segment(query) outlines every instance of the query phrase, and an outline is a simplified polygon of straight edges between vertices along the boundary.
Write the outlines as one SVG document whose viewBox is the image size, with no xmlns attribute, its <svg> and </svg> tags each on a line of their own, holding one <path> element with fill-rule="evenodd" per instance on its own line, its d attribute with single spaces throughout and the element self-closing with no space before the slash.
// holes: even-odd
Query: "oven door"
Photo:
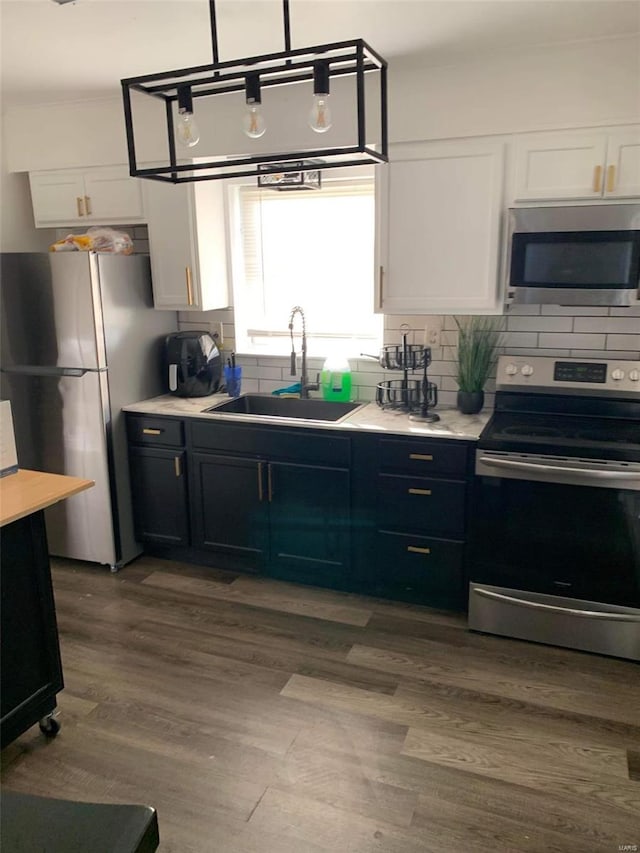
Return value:
<svg viewBox="0 0 640 853">
<path fill-rule="evenodd" d="M 602 628 L 603 614 L 631 610 L 630 624 L 640 656 L 640 490 L 611 486 L 616 480 L 596 478 L 597 486 L 581 484 L 577 473 L 578 482 L 553 482 L 566 476 L 562 470 L 529 474 L 523 469 L 487 465 L 478 461 L 473 491 L 468 554 L 469 580 L 471 585 L 469 623 L 471 629 L 516 636 L 531 619 L 538 628 L 528 628 L 524 638 L 629 657 L 623 650 L 611 651 L 610 647 L 593 649 L 589 644 L 590 622 Z M 603 611 L 599 616 L 571 622 L 572 627 L 548 634 L 561 609 L 586 612 Z M 567 629 L 574 640 L 570 643 L 565 642 Z M 478 450 L 478 460 L 491 455 Z M 635 486 L 637 482 L 631 479 L 626 484 Z M 529 475 L 540 479 L 521 479 Z M 512 599 L 521 599 L 520 606 Z"/>
</svg>

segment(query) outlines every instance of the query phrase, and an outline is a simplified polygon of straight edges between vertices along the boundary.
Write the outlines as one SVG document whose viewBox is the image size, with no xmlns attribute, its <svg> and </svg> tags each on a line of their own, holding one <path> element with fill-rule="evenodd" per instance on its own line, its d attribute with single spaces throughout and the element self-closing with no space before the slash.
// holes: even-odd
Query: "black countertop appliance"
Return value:
<svg viewBox="0 0 640 853">
<path fill-rule="evenodd" d="M 205 396 L 215 393 L 219 388 L 221 376 L 221 357 L 214 340 L 208 332 L 195 330 L 176 332 L 167 336 L 165 349 L 168 386 L 170 392 L 180 397 L 196 397 Z"/>
</svg>

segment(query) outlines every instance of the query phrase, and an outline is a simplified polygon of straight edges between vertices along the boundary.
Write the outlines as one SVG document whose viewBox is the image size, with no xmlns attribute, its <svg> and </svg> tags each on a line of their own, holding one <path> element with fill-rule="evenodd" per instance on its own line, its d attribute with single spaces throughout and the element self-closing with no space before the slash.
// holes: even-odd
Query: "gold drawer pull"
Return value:
<svg viewBox="0 0 640 853">
<path fill-rule="evenodd" d="M 592 188 L 594 193 L 600 193 L 602 188 L 601 184 L 602 180 L 602 166 L 597 164 L 594 168 L 593 188 Z"/>
<path fill-rule="evenodd" d="M 91 201 L 90 197 L 84 195 L 85 207 L 87 215 L 91 215 L 92 214 Z"/>
<path fill-rule="evenodd" d="M 181 475 L 181 464 L 180 457 L 174 457 L 175 474 L 178 479 Z"/>
<path fill-rule="evenodd" d="M 272 468 L 271 464 L 267 464 L 268 484 L 268 500 L 271 504 L 273 497 L 273 493 L 272 472 Z"/>
<path fill-rule="evenodd" d="M 142 433 L 148 435 L 161 435 L 162 431 L 161 429 L 149 428 L 143 428 Z"/>
<path fill-rule="evenodd" d="M 76 197 L 77 209 L 77 215 L 80 217 L 84 216 L 84 203 L 82 197 Z"/>
<path fill-rule="evenodd" d="M 410 453 L 408 457 L 412 460 L 433 461 L 433 455 L 427 454 Z"/>
<path fill-rule="evenodd" d="M 607 167 L 607 180 L 606 191 L 610 193 L 614 191 L 615 187 L 615 171 L 616 167 L 612 164 Z"/>
<path fill-rule="evenodd" d="M 428 555 L 431 553 L 431 549 L 429 548 L 414 546 L 407 546 L 407 551 L 413 553 Z"/>
<path fill-rule="evenodd" d="M 258 472 L 258 493 L 259 501 L 262 502 L 263 500 L 263 487 L 262 468 L 263 462 L 258 462 L 257 470 Z"/>
<path fill-rule="evenodd" d="M 379 267 L 379 302 L 378 306 L 381 310 L 384 306 L 384 268 L 381 264 Z"/>
<path fill-rule="evenodd" d="M 429 496 L 433 493 L 430 489 L 410 488 L 408 490 L 408 494 L 419 495 L 424 495 Z"/>
</svg>

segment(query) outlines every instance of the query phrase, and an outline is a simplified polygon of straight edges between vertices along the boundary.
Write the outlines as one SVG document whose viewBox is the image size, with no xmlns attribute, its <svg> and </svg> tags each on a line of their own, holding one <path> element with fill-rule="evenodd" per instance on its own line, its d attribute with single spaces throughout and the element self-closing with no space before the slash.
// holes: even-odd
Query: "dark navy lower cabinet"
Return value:
<svg viewBox="0 0 640 853">
<path fill-rule="evenodd" d="M 465 441 L 414 437 L 361 436 L 354 457 L 356 461 L 355 483 L 357 528 L 354 534 L 359 542 L 356 572 L 362 592 L 450 610 L 464 610 L 466 606 L 466 584 L 464 561 L 469 492 L 468 486 L 472 463 L 471 443 Z"/>
<path fill-rule="evenodd" d="M 189 548 L 190 540 L 187 464 L 183 423 L 181 419 L 143 415 L 126 414 L 126 423 L 129 446 L 129 461 L 135 535 L 147 550 L 158 548 L 161 555 L 166 549 L 176 548 L 181 549 Z"/>
<path fill-rule="evenodd" d="M 464 441 L 367 434 L 348 435 L 338 430 L 217 422 L 195 419 L 154 419 L 129 414 L 128 421 L 136 527 L 147 551 L 162 548 L 163 543 L 178 546 L 166 555 L 219 568 L 258 573 L 285 580 L 383 596 L 448 609 L 463 610 L 466 605 L 464 558 L 473 444 Z M 178 461 L 183 480 L 176 476 Z"/>
</svg>

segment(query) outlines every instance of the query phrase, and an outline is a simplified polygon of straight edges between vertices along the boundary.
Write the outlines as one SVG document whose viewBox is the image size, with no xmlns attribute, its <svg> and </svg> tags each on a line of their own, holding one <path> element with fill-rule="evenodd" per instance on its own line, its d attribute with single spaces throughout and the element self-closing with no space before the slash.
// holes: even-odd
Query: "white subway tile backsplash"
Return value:
<svg viewBox="0 0 640 853">
<path fill-rule="evenodd" d="M 640 351 L 636 350 L 608 350 L 604 351 L 590 350 L 571 350 L 571 356 L 577 358 L 585 358 L 596 359 L 601 358 L 627 360 L 633 360 L 635 361 L 640 359 Z"/>
<path fill-rule="evenodd" d="M 640 350 L 640 334 L 609 334 L 605 337 L 607 341 L 606 346 L 607 349 L 615 349 L 620 350 L 624 349 L 629 350 Z"/>
<path fill-rule="evenodd" d="M 438 388 L 438 405 L 440 405 L 452 407 L 456 407 L 457 397 L 457 391 L 447 391 L 445 390 L 441 391 Z"/>
<path fill-rule="evenodd" d="M 507 330 L 510 332 L 524 332 L 528 331 L 549 332 L 568 332 L 572 331 L 574 319 L 568 316 L 537 316 L 512 316 L 507 319 Z"/>
<path fill-rule="evenodd" d="M 610 309 L 610 316 L 614 317 L 618 316 L 629 317 L 640 317 L 640 303 L 631 306 L 625 307 L 615 307 Z"/>
<path fill-rule="evenodd" d="M 403 331 L 403 326 L 407 326 L 409 330 L 413 331 L 418 330 L 424 330 L 428 319 L 428 315 L 385 315 L 384 322 L 385 331 Z"/>
<path fill-rule="evenodd" d="M 536 347 L 538 343 L 538 332 L 512 332 L 508 331 L 503 334 L 503 345 L 505 348 L 518 347 Z"/>
<path fill-rule="evenodd" d="M 519 357 L 532 356 L 566 357 L 569 357 L 571 351 L 567 348 L 559 348 L 549 349 L 533 347 L 534 348 L 527 348 L 509 347 L 505 349 L 505 354 Z"/>
<path fill-rule="evenodd" d="M 574 321 L 574 331 L 579 332 L 601 332 L 623 334 L 640 334 L 640 318 L 615 316 L 617 317 L 596 318 L 592 317 L 576 317 Z"/>
<path fill-rule="evenodd" d="M 539 343 L 540 347 L 550 348 L 591 349 L 601 349 L 605 348 L 605 334 L 585 334 L 567 333 L 563 334 L 549 333 L 540 333 L 539 338 Z"/>
<path fill-rule="evenodd" d="M 596 306 L 584 306 L 580 307 L 572 306 L 541 305 L 541 313 L 544 315 L 551 315 L 590 316 L 608 316 L 608 308 Z"/>
<path fill-rule="evenodd" d="M 440 375 L 454 375 L 456 371 L 456 363 L 453 361 L 445 361 L 443 358 L 436 361 L 434 360 L 428 368 L 429 377 Z"/>
<path fill-rule="evenodd" d="M 258 374 L 257 378 L 281 381 L 283 378 L 283 369 L 280 367 L 267 367 L 260 364 L 257 368 Z"/>
<path fill-rule="evenodd" d="M 509 317 L 515 316 L 529 316 L 540 315 L 542 306 L 538 305 L 512 304 L 507 306 L 506 316 Z"/>
<path fill-rule="evenodd" d="M 546 356 L 555 357 L 640 359 L 640 305 L 629 308 L 617 308 L 522 305 L 510 304 L 506 313 L 502 352 L 515 356 Z M 456 365 L 457 327 L 453 315 L 433 317 L 442 325 L 441 346 L 431 348 L 432 362 L 428 370 L 429 380 L 437 384 L 440 405 L 455 406 L 457 390 L 455 379 Z M 290 360 L 288 356 L 238 356 L 238 363 L 243 366 L 243 391 L 267 393 L 299 381 L 300 357 L 298 352 L 296 377 L 290 377 Z M 349 358 L 352 375 L 352 399 L 364 401 L 375 400 L 377 383 L 402 379 L 402 371 L 384 370 L 379 363 L 375 347 L 370 354 L 375 358 Z M 224 359 L 235 349 L 235 330 L 233 308 L 207 312 L 179 312 L 179 328 L 217 330 L 223 322 Z M 424 345 L 424 328 L 432 318 L 426 315 L 386 315 L 383 344 L 396 344 L 402 341 L 401 325 L 406 323 L 410 328 L 408 343 Z M 323 366 L 324 357 L 308 358 L 308 368 L 312 381 Z M 495 381 L 492 377 L 485 389 L 485 409 L 493 405 Z M 422 371 L 408 373 L 411 380 L 421 380 Z"/>
</svg>

